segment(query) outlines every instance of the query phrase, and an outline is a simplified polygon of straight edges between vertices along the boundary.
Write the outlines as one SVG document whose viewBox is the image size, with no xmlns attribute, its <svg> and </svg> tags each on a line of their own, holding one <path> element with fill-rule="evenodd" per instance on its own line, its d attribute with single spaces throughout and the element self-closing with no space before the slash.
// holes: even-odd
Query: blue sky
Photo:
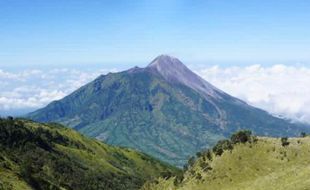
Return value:
<svg viewBox="0 0 310 190">
<path fill-rule="evenodd" d="M 141 0 L 82 0 L 0 0 L 0 115 L 19 115 L 42 107 L 54 100 L 60 99 L 101 74 L 123 70 L 135 66 L 144 66 L 160 54 L 170 54 L 181 59 L 188 66 L 204 78 L 219 88 L 253 105 L 275 114 L 296 120 L 310 122 L 310 81 L 310 0 L 304 0 Z"/>
<path fill-rule="evenodd" d="M 260 64 L 269 66 L 276 63 L 287 64 L 305 64 L 310 63 L 310 1 L 306 0 L 212 0 L 159 0 L 155 1 L 95 0 L 90 1 L 82 0 L 0 0 L 0 69 L 14 67 L 47 67 L 54 65 L 61 67 L 68 65 L 78 66 L 100 65 L 108 68 L 121 67 L 127 67 L 135 65 L 144 65 L 156 56 L 163 53 L 173 55 L 190 64 L 215 64 L 223 66 Z"/>
</svg>

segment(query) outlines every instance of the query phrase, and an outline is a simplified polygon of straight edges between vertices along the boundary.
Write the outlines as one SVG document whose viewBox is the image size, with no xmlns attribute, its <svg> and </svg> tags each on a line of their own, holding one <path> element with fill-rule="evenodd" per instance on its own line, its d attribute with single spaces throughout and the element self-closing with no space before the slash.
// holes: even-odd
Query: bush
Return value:
<svg viewBox="0 0 310 190">
<path fill-rule="evenodd" d="M 183 170 L 185 171 L 189 169 L 194 165 L 196 160 L 194 156 L 190 157 L 187 163 L 183 166 Z"/>
<path fill-rule="evenodd" d="M 174 176 L 172 172 L 170 171 L 163 171 L 165 172 L 161 172 L 161 176 L 166 179 L 170 179 L 173 175 Z"/>
<path fill-rule="evenodd" d="M 213 147 L 213 151 L 215 155 L 221 156 L 225 150 L 232 150 L 233 148 L 233 147 L 232 143 L 228 140 L 221 140 Z"/>
<path fill-rule="evenodd" d="M 301 135 L 300 136 L 304 138 L 305 137 L 308 135 L 304 132 L 301 132 Z"/>
<path fill-rule="evenodd" d="M 252 132 L 248 130 L 241 130 L 243 131 L 239 131 L 231 136 L 231 142 L 234 144 L 241 143 L 245 143 L 250 141 L 251 139 Z"/>
<path fill-rule="evenodd" d="M 283 137 L 282 136 L 281 141 L 283 148 L 284 146 L 288 146 L 290 143 L 288 141 L 288 137 Z"/>
<path fill-rule="evenodd" d="M 199 158 L 203 156 L 202 152 L 197 152 L 196 155 L 197 158 Z"/>
<path fill-rule="evenodd" d="M 203 171 L 206 172 L 210 170 L 212 170 L 212 168 L 209 164 L 208 162 L 200 162 L 200 164 L 199 164 Z"/>
<path fill-rule="evenodd" d="M 197 180 L 201 180 L 202 179 L 202 175 L 199 173 L 197 173 L 195 177 Z"/>
<path fill-rule="evenodd" d="M 191 167 L 194 165 L 195 161 L 195 157 L 192 156 L 188 161 L 188 166 Z"/>
<path fill-rule="evenodd" d="M 178 175 L 177 175 L 174 180 L 174 185 L 176 186 L 180 185 L 183 181 L 184 180 L 184 176 L 183 173 Z"/>
<path fill-rule="evenodd" d="M 208 160 L 212 161 L 212 155 L 210 150 L 207 150 L 205 154 Z"/>
</svg>

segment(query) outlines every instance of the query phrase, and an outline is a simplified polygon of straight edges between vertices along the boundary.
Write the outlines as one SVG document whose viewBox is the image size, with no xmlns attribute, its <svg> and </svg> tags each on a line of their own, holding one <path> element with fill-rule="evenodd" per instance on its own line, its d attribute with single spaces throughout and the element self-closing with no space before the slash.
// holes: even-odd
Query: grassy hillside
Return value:
<svg viewBox="0 0 310 190">
<path fill-rule="evenodd" d="M 141 187 L 146 180 L 161 176 L 168 176 L 178 171 L 176 169 L 160 162 L 144 154 L 129 149 L 109 146 L 98 141 L 87 138 L 70 129 L 57 124 L 43 124 L 30 121 L 13 119 L 10 119 L 0 119 L 0 189 L 10 190 L 11 189 L 17 190 L 38 189 L 72 189 L 76 190 L 81 189 L 85 190 L 88 189 L 137 189 Z"/>
<path fill-rule="evenodd" d="M 292 190 L 308 190 L 310 186 L 310 137 L 298 138 L 289 138 L 287 143 L 286 139 L 274 138 L 264 138 L 258 137 L 242 143 L 234 143 L 231 141 L 227 141 L 210 151 L 205 151 L 197 154 L 198 156 L 195 161 L 190 160 L 188 167 L 183 176 L 175 177 L 168 179 L 159 179 L 154 182 L 145 184 L 143 190 L 181 189 L 188 190 L 277 190 L 281 189 Z M 224 148 L 222 155 L 219 147 Z"/>
</svg>

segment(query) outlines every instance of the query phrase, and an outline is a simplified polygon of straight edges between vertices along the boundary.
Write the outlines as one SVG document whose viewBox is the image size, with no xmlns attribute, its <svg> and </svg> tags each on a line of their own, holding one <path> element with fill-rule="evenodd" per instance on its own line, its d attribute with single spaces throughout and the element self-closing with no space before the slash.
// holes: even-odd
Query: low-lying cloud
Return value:
<svg viewBox="0 0 310 190">
<path fill-rule="evenodd" d="M 269 67 L 265 67 L 258 65 L 254 65 L 246 67 L 227 67 L 223 68 L 218 66 L 206 67 L 197 71 L 198 74 L 217 87 L 228 93 L 245 101 L 251 105 L 261 108 L 273 114 L 278 115 L 298 121 L 310 123 L 310 68 L 293 66 L 277 65 Z M 84 71 L 73 69 L 53 69 L 48 71 L 38 70 L 28 70 L 17 72 L 9 72 L 0 70 L 0 115 L 15 113 L 20 113 L 37 109 L 46 105 L 52 101 L 60 99 L 100 75 L 109 72 L 114 72 L 117 70 L 96 70 Z"/>
<path fill-rule="evenodd" d="M 38 70 L 29 70 L 18 72 L 9 72 L 0 70 L 0 116 L 11 114 L 18 114 L 37 109 L 46 105 L 52 101 L 60 99 L 67 95 L 88 82 L 94 79 L 101 74 L 104 74 L 112 70 L 86 71 L 81 71 L 73 69 L 53 69 L 48 71 Z"/>
<path fill-rule="evenodd" d="M 260 65 L 254 65 L 246 67 L 232 67 L 224 68 L 217 66 L 207 68 L 197 71 L 198 74 L 214 85 L 228 93 L 245 101 L 251 105 L 261 108 L 273 114 L 278 115 L 298 121 L 310 123 L 310 68 L 280 65 L 276 65 L 269 67 L 264 67 Z"/>
</svg>

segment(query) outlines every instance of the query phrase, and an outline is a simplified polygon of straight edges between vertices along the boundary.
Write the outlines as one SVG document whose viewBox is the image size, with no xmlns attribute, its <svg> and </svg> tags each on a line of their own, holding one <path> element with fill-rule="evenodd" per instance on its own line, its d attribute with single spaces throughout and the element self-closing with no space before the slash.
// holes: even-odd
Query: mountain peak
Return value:
<svg viewBox="0 0 310 190">
<path fill-rule="evenodd" d="M 166 69 L 172 67 L 176 68 L 174 67 L 184 66 L 182 62 L 178 59 L 172 56 L 164 54 L 160 55 L 153 60 L 148 66 L 149 67 L 163 68 L 164 67 Z"/>
<path fill-rule="evenodd" d="M 149 69 L 153 72 L 155 72 L 162 76 L 165 80 L 171 82 L 180 83 L 189 87 L 197 91 L 198 91 L 207 96 L 218 97 L 218 92 L 222 92 L 216 88 L 206 81 L 193 72 L 188 68 L 177 58 L 167 55 L 161 55 L 157 57 L 147 66 L 147 69 Z"/>
</svg>

